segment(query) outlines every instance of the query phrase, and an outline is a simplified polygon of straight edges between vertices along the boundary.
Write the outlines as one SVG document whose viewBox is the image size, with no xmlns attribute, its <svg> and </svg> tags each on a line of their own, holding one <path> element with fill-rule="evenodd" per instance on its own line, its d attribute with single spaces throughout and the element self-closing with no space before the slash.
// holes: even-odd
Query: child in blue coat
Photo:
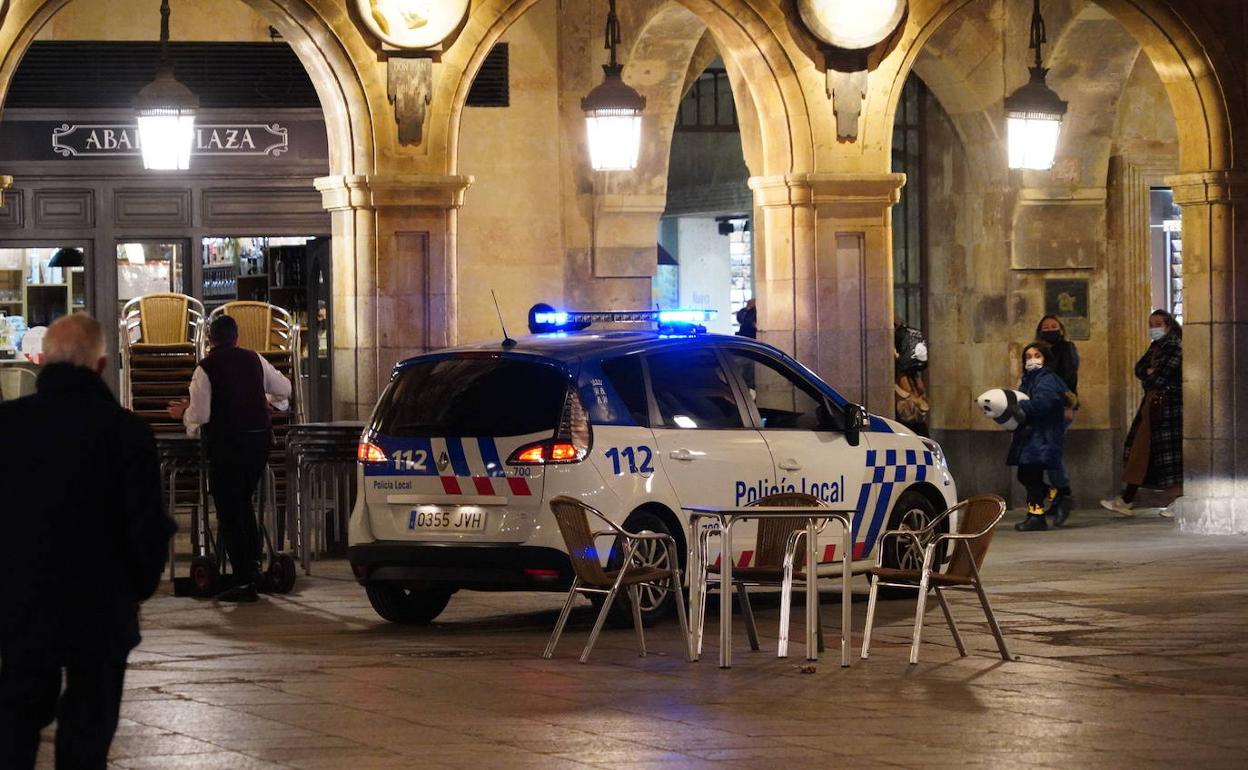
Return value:
<svg viewBox="0 0 1248 770">
<path fill-rule="evenodd" d="M 1026 489 L 1028 516 L 1014 527 L 1020 531 L 1039 531 L 1048 529 L 1044 513 L 1048 489 L 1044 479 L 1045 471 L 1062 467 L 1065 433 L 1067 425 L 1065 415 L 1067 385 L 1048 364 L 1052 359 L 1051 347 L 1044 341 L 1035 341 L 1023 349 L 1024 372 L 1019 388 L 1030 399 L 1018 402 L 1027 419 L 1014 433 L 1006 464 L 1018 466 L 1018 479 Z"/>
</svg>

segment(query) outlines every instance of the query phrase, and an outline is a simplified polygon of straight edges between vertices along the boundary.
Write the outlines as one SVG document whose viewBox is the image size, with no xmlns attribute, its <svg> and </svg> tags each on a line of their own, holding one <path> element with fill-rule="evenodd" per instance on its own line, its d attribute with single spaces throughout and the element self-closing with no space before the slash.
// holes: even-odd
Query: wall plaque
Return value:
<svg viewBox="0 0 1248 770">
<path fill-rule="evenodd" d="M 1065 327 L 1068 338 L 1078 340 L 1090 340 L 1090 327 L 1088 302 L 1089 290 L 1089 283 L 1087 279 L 1046 279 L 1044 283 L 1045 313 L 1057 316 Z"/>
</svg>

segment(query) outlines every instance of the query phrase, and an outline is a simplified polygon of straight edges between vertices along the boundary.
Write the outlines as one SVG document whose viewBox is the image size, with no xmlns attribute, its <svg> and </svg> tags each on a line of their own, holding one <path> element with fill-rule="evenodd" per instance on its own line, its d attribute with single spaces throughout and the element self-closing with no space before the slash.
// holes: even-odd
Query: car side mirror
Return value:
<svg viewBox="0 0 1248 770">
<path fill-rule="evenodd" d="M 847 441 L 852 446 L 859 446 L 861 431 L 866 427 L 869 421 L 869 415 L 863 406 L 849 402 L 845 407 L 846 423 L 844 431 Z"/>
</svg>

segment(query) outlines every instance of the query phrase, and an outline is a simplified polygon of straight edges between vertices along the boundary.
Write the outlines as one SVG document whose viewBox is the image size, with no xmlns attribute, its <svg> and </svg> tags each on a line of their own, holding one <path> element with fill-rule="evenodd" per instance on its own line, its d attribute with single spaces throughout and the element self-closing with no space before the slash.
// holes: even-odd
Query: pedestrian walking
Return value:
<svg viewBox="0 0 1248 770">
<path fill-rule="evenodd" d="M 1052 349 L 1045 341 L 1034 341 L 1023 349 L 1024 372 L 1018 389 L 1030 398 L 1018 401 L 1026 419 L 1014 432 L 1006 464 L 1018 466 L 1018 480 L 1025 486 L 1028 509 L 1026 518 L 1014 527 L 1020 531 L 1039 531 L 1048 529 L 1045 514 L 1047 491 L 1044 475 L 1063 463 L 1064 437 L 1067 425 L 1064 414 L 1068 387 L 1048 364 L 1052 359 Z"/>
<path fill-rule="evenodd" d="M 1073 341 L 1069 340 L 1064 325 L 1057 316 L 1050 314 L 1041 317 L 1036 330 L 1036 339 L 1049 343 L 1053 356 L 1052 361 L 1046 365 L 1060 377 L 1067 387 L 1064 415 L 1068 427 L 1073 423 L 1078 405 L 1077 389 L 1078 385 L 1079 354 Z M 1063 459 L 1058 466 L 1047 470 L 1049 503 L 1046 512 L 1057 526 L 1062 526 L 1073 510 L 1074 504 L 1070 481 Z"/>
<path fill-rule="evenodd" d="M 1134 371 L 1144 390 L 1144 394 L 1126 438 L 1123 457 L 1124 465 L 1122 491 L 1117 497 L 1100 501 L 1102 506 L 1124 517 L 1134 516 L 1134 498 L 1141 487 L 1164 490 L 1169 499 L 1168 505 L 1159 510 L 1160 515 L 1170 518 L 1169 504 L 1183 494 L 1182 426 L 1183 422 L 1182 365 L 1182 325 L 1166 310 L 1155 310 L 1149 317 L 1150 346 L 1136 364 Z"/>
<path fill-rule="evenodd" d="M 213 319 L 209 329 L 211 350 L 194 371 L 190 385 L 190 398 L 169 403 L 169 415 L 182 419 L 190 435 L 202 435 L 209 466 L 209 480 L 226 553 L 235 573 L 235 585 L 215 597 L 220 601 L 235 602 L 255 601 L 262 582 L 261 561 L 261 539 L 252 500 L 264 472 L 272 441 L 270 407 L 286 410 L 292 384 L 257 352 L 238 346 L 238 323 L 226 314 Z"/>
<path fill-rule="evenodd" d="M 60 318 L 49 327 L 43 343 L 44 362 L 33 395 L 0 404 L 0 445 L 5 446 L 6 501 L 0 512 L 0 722 L 0 769 L 22 770 L 34 768 L 42 729 L 56 720 L 56 768 L 104 768 L 117 724 L 128 654 L 140 642 L 138 606 L 156 591 L 176 526 L 163 510 L 158 455 L 152 432 L 144 421 L 122 407 L 99 375 L 107 365 L 103 325 L 84 313 Z"/>
</svg>

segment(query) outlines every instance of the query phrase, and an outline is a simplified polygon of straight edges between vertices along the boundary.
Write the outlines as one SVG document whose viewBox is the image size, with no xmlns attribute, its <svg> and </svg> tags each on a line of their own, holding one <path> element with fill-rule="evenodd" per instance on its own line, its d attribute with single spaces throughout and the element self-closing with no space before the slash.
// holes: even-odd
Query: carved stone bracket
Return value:
<svg viewBox="0 0 1248 770">
<path fill-rule="evenodd" d="M 866 96 L 868 84 L 867 55 L 865 51 L 846 51 L 838 49 L 825 49 L 826 81 L 827 97 L 832 100 L 837 129 L 837 136 L 839 140 L 854 141 L 857 137 L 862 101 Z"/>
<path fill-rule="evenodd" d="M 0 207 L 4 207 L 4 191 L 11 186 L 13 182 L 13 178 L 9 176 L 0 175 Z"/>
<path fill-rule="evenodd" d="M 420 144 L 423 137 L 423 126 L 432 96 L 432 56 L 424 52 L 390 52 L 387 63 L 387 92 L 390 102 L 394 105 L 399 139 L 402 144 Z"/>
</svg>

